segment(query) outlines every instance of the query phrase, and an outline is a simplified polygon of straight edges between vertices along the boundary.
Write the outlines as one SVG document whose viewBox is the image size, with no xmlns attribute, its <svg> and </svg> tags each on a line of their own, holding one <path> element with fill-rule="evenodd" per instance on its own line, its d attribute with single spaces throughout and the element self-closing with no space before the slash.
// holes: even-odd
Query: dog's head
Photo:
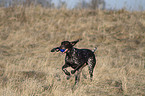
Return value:
<svg viewBox="0 0 145 96">
<path fill-rule="evenodd" d="M 63 53 L 65 53 L 72 49 L 75 44 L 81 40 L 82 39 L 78 39 L 78 40 L 70 42 L 69 41 L 65 41 L 61 42 L 61 43 L 60 47 L 53 48 L 51 51 L 52 52 L 58 51 L 56 52 L 61 51 Z"/>
</svg>

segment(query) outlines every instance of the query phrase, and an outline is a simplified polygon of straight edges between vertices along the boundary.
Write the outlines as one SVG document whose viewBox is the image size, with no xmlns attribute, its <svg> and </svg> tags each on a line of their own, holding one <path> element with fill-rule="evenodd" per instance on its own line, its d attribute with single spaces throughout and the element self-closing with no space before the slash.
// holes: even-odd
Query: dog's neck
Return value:
<svg viewBox="0 0 145 96">
<path fill-rule="evenodd" d="M 71 57 L 75 50 L 75 48 L 73 47 L 66 52 L 66 56 L 70 56 Z"/>
</svg>

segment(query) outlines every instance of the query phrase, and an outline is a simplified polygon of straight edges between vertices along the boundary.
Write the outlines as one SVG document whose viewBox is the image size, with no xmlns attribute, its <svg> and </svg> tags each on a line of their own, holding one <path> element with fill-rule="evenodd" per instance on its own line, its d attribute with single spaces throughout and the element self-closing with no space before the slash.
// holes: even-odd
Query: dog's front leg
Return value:
<svg viewBox="0 0 145 96">
<path fill-rule="evenodd" d="M 71 70 L 71 74 L 73 74 L 78 70 L 82 70 L 82 68 L 86 66 L 86 62 L 85 64 L 82 64 L 78 66 L 73 70 Z"/>
<path fill-rule="evenodd" d="M 70 73 L 71 72 L 68 72 L 66 68 L 70 66 L 66 64 L 65 65 L 64 64 L 62 68 L 63 72 L 67 75 L 67 80 L 69 80 L 71 76 Z"/>
</svg>

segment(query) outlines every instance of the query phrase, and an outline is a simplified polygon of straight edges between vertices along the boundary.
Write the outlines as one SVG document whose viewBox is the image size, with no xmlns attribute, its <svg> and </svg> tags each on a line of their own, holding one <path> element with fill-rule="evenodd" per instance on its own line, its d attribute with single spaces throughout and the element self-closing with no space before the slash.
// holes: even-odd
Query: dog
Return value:
<svg viewBox="0 0 145 96">
<path fill-rule="evenodd" d="M 54 51 L 58 52 L 59 51 L 66 54 L 65 60 L 65 64 L 62 67 L 63 72 L 67 75 L 67 81 L 71 76 L 71 75 L 72 74 L 76 73 L 75 76 L 75 84 L 77 84 L 79 82 L 80 78 L 80 73 L 83 67 L 85 67 L 87 64 L 88 66 L 90 77 L 91 82 L 92 80 L 93 74 L 93 70 L 96 64 L 96 60 L 94 52 L 96 51 L 97 47 L 92 51 L 93 50 L 87 49 L 82 49 L 74 48 L 74 45 L 80 41 L 82 39 L 78 39 L 78 40 L 70 42 L 68 41 L 64 41 L 60 43 L 62 44 L 58 47 L 52 49 L 51 52 L 56 52 Z M 70 71 L 69 73 L 67 69 L 65 68 L 70 67 L 74 69 L 72 70 L 71 70 L 71 74 L 70 73 Z"/>
</svg>

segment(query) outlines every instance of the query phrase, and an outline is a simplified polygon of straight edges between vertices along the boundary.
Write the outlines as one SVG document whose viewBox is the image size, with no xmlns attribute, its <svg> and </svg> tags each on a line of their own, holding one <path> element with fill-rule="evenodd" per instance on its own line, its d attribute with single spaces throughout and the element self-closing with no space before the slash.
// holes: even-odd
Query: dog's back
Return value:
<svg viewBox="0 0 145 96">
<path fill-rule="evenodd" d="M 87 49 L 79 49 L 75 48 L 75 50 L 76 50 L 74 54 L 76 54 L 77 57 L 84 61 L 86 61 L 85 64 L 87 62 L 89 58 L 95 56 L 94 54 L 95 53 L 91 51 L 93 50 Z"/>
</svg>

